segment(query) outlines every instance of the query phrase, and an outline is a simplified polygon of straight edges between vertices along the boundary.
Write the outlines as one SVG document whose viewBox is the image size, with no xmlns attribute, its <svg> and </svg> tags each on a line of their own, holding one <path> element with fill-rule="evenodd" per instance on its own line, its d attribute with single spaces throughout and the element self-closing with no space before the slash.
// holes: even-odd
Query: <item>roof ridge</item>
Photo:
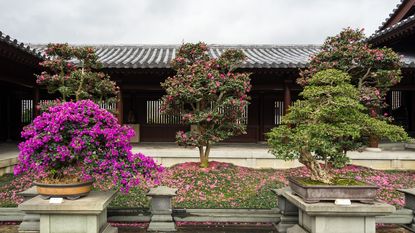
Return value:
<svg viewBox="0 0 415 233">
<path fill-rule="evenodd" d="M 377 31 L 367 38 L 368 41 L 370 41 L 378 37 L 387 33 L 394 29 L 401 27 L 407 24 L 413 22 L 411 21 L 415 21 L 415 15 L 412 15 L 407 18 L 397 23 L 378 31 Z"/>
<path fill-rule="evenodd" d="M 207 44 L 208 47 L 244 47 L 248 48 L 257 47 L 273 48 L 275 47 L 282 48 L 286 47 L 287 48 L 299 48 L 299 47 L 303 48 L 305 47 L 318 48 L 322 46 L 321 44 L 222 44 L 214 43 L 212 44 Z M 181 44 L 121 44 L 70 44 L 69 42 L 70 45 L 75 46 L 80 46 L 103 47 L 101 48 L 110 47 L 122 47 L 131 48 L 135 47 L 158 48 L 176 48 L 180 47 Z M 30 43 L 27 45 L 29 45 L 36 48 L 37 47 L 42 47 L 47 46 L 48 43 Z"/>
<path fill-rule="evenodd" d="M 400 0 L 400 2 L 399 2 L 388 16 L 382 23 L 375 32 L 375 33 L 383 30 L 387 28 L 389 27 L 385 27 L 386 25 L 397 12 L 401 7 L 402 6 L 403 6 L 406 1 L 409 1 L 407 0 Z"/>
<path fill-rule="evenodd" d="M 40 59 L 44 59 L 44 56 L 34 48 L 31 48 L 29 44 L 28 43 L 20 42 L 16 39 L 7 34 L 3 33 L 5 32 L 0 31 L 0 41 L 2 41 L 9 44 L 14 47 L 32 55 Z"/>
</svg>

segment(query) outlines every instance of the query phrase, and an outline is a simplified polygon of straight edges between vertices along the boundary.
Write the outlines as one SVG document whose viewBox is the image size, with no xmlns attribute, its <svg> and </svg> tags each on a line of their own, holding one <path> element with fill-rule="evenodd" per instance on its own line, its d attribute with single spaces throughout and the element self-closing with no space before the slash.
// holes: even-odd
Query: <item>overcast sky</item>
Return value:
<svg viewBox="0 0 415 233">
<path fill-rule="evenodd" d="M 190 42 L 203 41 L 210 43 L 243 44 L 321 44 L 326 36 L 336 34 L 343 28 L 348 26 L 365 28 L 367 36 L 373 33 L 391 12 L 400 0 L 14 0 L 10 1 L 0 0 L 0 30 L 23 42 L 37 43 L 64 42 L 83 44 L 178 44 L 182 42 Z"/>
</svg>

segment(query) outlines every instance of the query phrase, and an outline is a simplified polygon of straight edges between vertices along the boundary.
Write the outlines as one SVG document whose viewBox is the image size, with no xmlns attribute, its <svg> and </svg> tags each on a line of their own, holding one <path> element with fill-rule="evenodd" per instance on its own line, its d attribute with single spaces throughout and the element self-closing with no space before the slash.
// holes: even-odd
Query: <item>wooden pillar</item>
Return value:
<svg viewBox="0 0 415 233">
<path fill-rule="evenodd" d="M 118 99 L 117 106 L 117 110 L 118 120 L 121 125 L 123 122 L 123 104 L 122 91 L 120 87 L 117 98 Z"/>
<path fill-rule="evenodd" d="M 34 87 L 33 105 L 33 119 L 37 117 L 40 113 L 38 106 L 40 99 L 39 88 L 36 84 Z"/>
<path fill-rule="evenodd" d="M 286 83 L 284 87 L 284 115 L 287 114 L 289 107 L 291 103 L 291 91 L 289 85 Z"/>
<path fill-rule="evenodd" d="M 7 102 L 6 109 L 7 109 L 6 114 L 6 128 L 7 126 L 6 140 L 7 142 L 11 142 L 12 141 L 12 137 L 11 133 L 12 129 L 12 124 L 13 124 L 11 120 L 12 118 L 11 116 L 12 112 L 11 95 L 10 93 L 7 97 L 6 104 Z M 15 93 L 14 95 L 16 95 Z"/>
</svg>

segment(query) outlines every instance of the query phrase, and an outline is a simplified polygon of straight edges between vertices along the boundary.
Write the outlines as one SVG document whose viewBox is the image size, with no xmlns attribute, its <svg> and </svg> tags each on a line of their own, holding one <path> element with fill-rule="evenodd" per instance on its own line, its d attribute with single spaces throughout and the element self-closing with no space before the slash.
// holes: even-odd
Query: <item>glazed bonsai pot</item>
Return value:
<svg viewBox="0 0 415 233">
<path fill-rule="evenodd" d="M 95 181 L 90 181 L 86 182 L 70 184 L 49 184 L 34 182 L 34 185 L 36 185 L 38 194 L 43 198 L 48 199 L 52 197 L 60 197 L 69 199 L 73 200 L 88 195 L 92 188 L 92 183 Z"/>
<path fill-rule="evenodd" d="M 305 184 L 297 177 L 289 177 L 289 185 L 293 193 L 299 196 L 307 203 L 316 203 L 322 201 L 333 201 L 337 199 L 348 199 L 352 201 L 359 201 L 363 203 L 374 203 L 376 196 L 377 186 L 371 184 L 353 185 L 317 185 Z"/>
</svg>

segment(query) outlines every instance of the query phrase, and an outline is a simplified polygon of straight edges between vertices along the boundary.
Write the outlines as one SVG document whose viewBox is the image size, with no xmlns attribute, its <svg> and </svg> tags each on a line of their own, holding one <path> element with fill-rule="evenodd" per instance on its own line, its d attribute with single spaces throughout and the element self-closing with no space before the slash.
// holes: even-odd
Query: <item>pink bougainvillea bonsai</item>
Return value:
<svg viewBox="0 0 415 233">
<path fill-rule="evenodd" d="M 118 89 L 114 82 L 105 74 L 98 71 L 100 64 L 92 47 L 73 47 L 66 44 L 49 44 L 45 52 L 50 59 L 40 63 L 46 70 L 37 76 L 37 84 L 45 85 L 49 93 L 59 92 L 62 97 L 43 109 L 43 113 L 34 119 L 32 123 L 25 127 L 22 133 L 23 142 L 19 144 L 18 164 L 14 171 L 16 175 L 27 173 L 33 176 L 35 180 L 43 184 L 71 184 L 93 180 L 97 180 L 96 185 L 103 187 L 103 184 L 111 183 L 127 192 L 131 187 L 136 185 L 143 179 L 157 179 L 157 174 L 163 169 L 151 158 L 147 157 L 140 153 L 136 154 L 131 152 L 130 138 L 134 136 L 134 130 L 125 126 L 121 126 L 114 115 L 97 104 L 103 101 L 115 101 Z"/>
<path fill-rule="evenodd" d="M 15 175 L 29 173 L 37 180 L 46 183 L 74 183 L 86 181 L 93 179 L 97 180 L 97 185 L 110 181 L 122 190 L 127 192 L 131 187 L 136 185 L 143 179 L 157 179 L 157 173 L 163 169 L 156 164 L 152 158 L 147 157 L 140 153 L 132 153 L 129 139 L 134 135 L 134 131 L 130 128 L 120 125 L 114 115 L 106 110 L 101 108 L 91 100 L 82 100 L 75 102 L 64 102 L 50 108 L 34 119 L 33 123 L 24 128 L 22 136 L 25 140 L 19 144 L 20 153 L 18 157 L 19 162 L 14 171 Z"/>
<path fill-rule="evenodd" d="M 171 63 L 172 67 L 178 72 L 175 75 L 166 79 L 162 86 L 167 93 L 162 98 L 163 103 L 162 110 L 165 114 L 170 114 L 180 116 L 183 123 L 191 126 L 191 130 L 187 132 L 181 131 L 177 133 L 176 138 L 177 143 L 181 146 L 198 147 L 200 154 L 201 167 L 208 167 L 208 163 L 209 155 L 212 144 L 218 142 L 235 135 L 245 133 L 246 127 L 243 114 L 249 102 L 247 94 L 251 87 L 249 74 L 234 71 L 244 61 L 245 57 L 242 51 L 230 49 L 226 51 L 217 59 L 209 57 L 207 51 L 207 45 L 201 42 L 196 44 L 183 44 L 178 51 L 175 58 Z"/>
</svg>

